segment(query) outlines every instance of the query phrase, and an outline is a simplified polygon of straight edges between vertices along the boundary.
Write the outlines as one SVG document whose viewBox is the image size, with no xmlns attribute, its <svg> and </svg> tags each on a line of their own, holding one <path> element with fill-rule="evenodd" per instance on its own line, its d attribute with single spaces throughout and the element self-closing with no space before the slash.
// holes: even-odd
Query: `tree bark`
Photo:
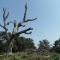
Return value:
<svg viewBox="0 0 60 60">
<path fill-rule="evenodd" d="M 8 44 L 7 49 L 6 56 L 12 55 L 12 50 L 14 42 L 14 38 L 13 40 L 10 40 L 12 41 Z"/>
</svg>

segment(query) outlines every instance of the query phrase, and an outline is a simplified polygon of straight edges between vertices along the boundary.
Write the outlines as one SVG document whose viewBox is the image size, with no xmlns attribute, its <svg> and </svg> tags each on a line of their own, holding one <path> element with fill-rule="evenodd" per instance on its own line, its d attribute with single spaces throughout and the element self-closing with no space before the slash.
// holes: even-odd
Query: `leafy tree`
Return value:
<svg viewBox="0 0 60 60">
<path fill-rule="evenodd" d="M 22 51 L 26 50 L 27 49 L 34 48 L 32 49 L 36 48 L 34 45 L 34 43 L 32 39 L 30 38 L 18 37 L 19 38 L 14 41 L 13 52 Z"/>
<path fill-rule="evenodd" d="M 3 44 L 1 40 L 0 41 L 0 55 L 3 51 Z"/>
<path fill-rule="evenodd" d="M 2 36 L 3 32 L 4 31 L 0 31 L 0 54 L 3 53 L 5 53 L 7 49 L 6 48 L 7 44 L 6 39 Z"/>
<path fill-rule="evenodd" d="M 31 27 L 21 31 L 17 31 L 19 30 L 19 27 L 23 27 L 27 26 L 23 24 L 26 23 L 27 23 L 27 22 L 36 20 L 38 18 L 32 19 L 26 19 L 27 7 L 27 3 L 25 6 L 25 10 L 23 20 L 21 22 L 17 23 L 16 24 L 16 20 L 8 22 L 7 21 L 8 15 L 9 17 L 9 11 L 6 15 L 6 10 L 7 9 L 3 8 L 3 25 L 0 24 L 0 28 L 1 26 L 4 30 L 1 35 L 1 37 L 5 37 L 3 38 L 7 40 L 7 50 L 6 54 L 7 56 L 12 54 L 13 43 L 14 43 L 16 36 L 18 36 L 23 33 L 27 34 L 31 34 L 32 33 L 27 31 L 32 30 L 34 29 L 32 28 Z M 10 35 L 8 32 L 10 30 L 7 28 L 8 24 L 9 26 L 11 22 L 14 26 L 13 29 L 13 30 Z"/>
<path fill-rule="evenodd" d="M 3 41 L 1 38 L 0 43 L 0 54 L 6 52 L 6 43 L 4 42 Z"/>
<path fill-rule="evenodd" d="M 52 48 L 51 49 L 52 52 L 55 52 L 60 53 L 60 37 L 59 39 L 55 41 Z"/>
<path fill-rule="evenodd" d="M 38 47 L 39 45 L 38 50 L 41 51 L 45 51 L 45 52 L 50 50 L 50 46 L 48 40 L 44 39 L 45 40 L 39 41 L 39 43 Z"/>
</svg>

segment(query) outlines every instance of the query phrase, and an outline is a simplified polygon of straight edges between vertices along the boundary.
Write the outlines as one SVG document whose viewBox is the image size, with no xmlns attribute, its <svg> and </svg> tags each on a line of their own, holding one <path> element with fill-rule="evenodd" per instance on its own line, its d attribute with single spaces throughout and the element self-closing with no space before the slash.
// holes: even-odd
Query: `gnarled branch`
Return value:
<svg viewBox="0 0 60 60">
<path fill-rule="evenodd" d="M 24 34 L 31 34 L 33 32 L 27 32 Z"/>
<path fill-rule="evenodd" d="M 3 26 L 0 24 L 1 27 L 5 29 L 5 31 L 9 30 L 4 26 Z"/>
<path fill-rule="evenodd" d="M 23 30 L 15 34 L 18 35 L 19 35 L 23 33 L 27 34 L 27 31 L 32 30 L 34 29 L 30 27 L 30 28 Z M 30 33 L 31 35 L 31 32 Z"/>
<path fill-rule="evenodd" d="M 5 24 L 8 25 L 11 23 L 15 23 L 12 21 L 8 22 Z"/>
<path fill-rule="evenodd" d="M 27 7 L 27 2 L 25 6 L 25 11 L 23 19 L 24 22 L 26 19 Z"/>
<path fill-rule="evenodd" d="M 33 21 L 37 19 L 37 18 L 33 19 L 28 19 L 23 22 Z"/>
<path fill-rule="evenodd" d="M 24 27 L 26 26 L 22 24 L 24 23 L 27 23 L 29 21 L 33 21 L 37 19 L 38 18 L 32 19 L 27 19 L 26 21 L 26 17 L 27 9 L 27 4 L 26 2 L 25 9 L 24 16 L 22 21 L 16 25 L 18 25 L 18 28 L 22 26 L 23 27 Z"/>
<path fill-rule="evenodd" d="M 6 10 L 7 9 L 3 8 L 3 19 L 5 22 L 8 17 L 9 15 L 9 11 L 6 15 Z"/>
</svg>

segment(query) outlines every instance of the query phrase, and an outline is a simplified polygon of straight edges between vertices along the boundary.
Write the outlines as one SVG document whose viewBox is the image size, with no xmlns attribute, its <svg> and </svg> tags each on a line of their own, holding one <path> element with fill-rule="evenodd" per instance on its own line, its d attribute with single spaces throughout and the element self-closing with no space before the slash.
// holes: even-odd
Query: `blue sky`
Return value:
<svg viewBox="0 0 60 60">
<path fill-rule="evenodd" d="M 26 28 L 30 27 L 30 26 L 35 30 L 33 30 L 31 35 L 24 35 L 24 34 L 21 36 L 33 38 L 35 45 L 37 46 L 39 42 L 39 40 L 47 39 L 51 44 L 55 42 L 54 41 L 60 38 L 60 0 L 0 0 L 0 22 L 1 24 L 3 19 L 2 18 L 3 10 L 2 12 L 2 7 L 4 7 L 8 10 L 7 11 L 11 12 L 10 13 L 9 17 L 7 21 L 10 21 L 15 19 L 16 21 L 17 19 L 17 22 L 21 21 L 23 17 L 24 11 L 24 6 L 27 1 L 28 8 L 27 15 L 27 20 L 29 18 L 33 19 L 31 18 L 36 18 L 37 16 L 38 19 L 36 21 L 27 23 Z M 12 29 L 12 28 L 10 25 L 9 28 L 10 30 L 9 31 L 13 30 Z M 1 28 L 0 28 L 1 31 L 3 29 Z"/>
</svg>

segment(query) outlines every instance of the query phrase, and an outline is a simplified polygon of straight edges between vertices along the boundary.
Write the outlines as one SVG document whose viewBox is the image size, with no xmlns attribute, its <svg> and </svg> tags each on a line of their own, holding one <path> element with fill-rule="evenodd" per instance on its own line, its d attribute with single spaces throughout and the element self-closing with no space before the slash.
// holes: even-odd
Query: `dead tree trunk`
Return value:
<svg viewBox="0 0 60 60">
<path fill-rule="evenodd" d="M 27 22 L 36 20 L 38 18 L 32 19 L 26 19 L 27 7 L 27 3 L 25 6 L 25 10 L 23 20 L 17 24 L 15 20 L 14 21 L 6 22 L 7 19 L 9 15 L 9 11 L 6 15 L 6 9 L 3 8 L 3 21 L 4 25 L 2 25 L 0 24 L 1 27 L 4 28 L 5 32 L 4 30 L 4 34 L 1 35 L 4 36 L 4 37 L 7 41 L 7 50 L 6 55 L 9 56 L 7 55 L 12 55 L 12 50 L 14 42 L 14 40 L 16 37 L 17 36 L 18 36 L 23 33 L 27 34 L 31 34 L 32 33 L 27 31 L 34 29 L 32 28 L 31 27 L 26 29 L 19 32 L 18 31 L 19 27 L 23 27 L 27 26 L 23 24 L 26 23 L 27 23 Z M 9 36 L 8 31 L 7 25 L 11 24 L 9 23 L 13 23 L 14 25 L 13 32 L 12 30 L 11 36 Z"/>
<path fill-rule="evenodd" d="M 7 55 L 12 55 L 12 50 L 14 42 L 14 38 L 10 43 L 9 45 L 8 43 L 6 55 L 9 56 Z"/>
</svg>

